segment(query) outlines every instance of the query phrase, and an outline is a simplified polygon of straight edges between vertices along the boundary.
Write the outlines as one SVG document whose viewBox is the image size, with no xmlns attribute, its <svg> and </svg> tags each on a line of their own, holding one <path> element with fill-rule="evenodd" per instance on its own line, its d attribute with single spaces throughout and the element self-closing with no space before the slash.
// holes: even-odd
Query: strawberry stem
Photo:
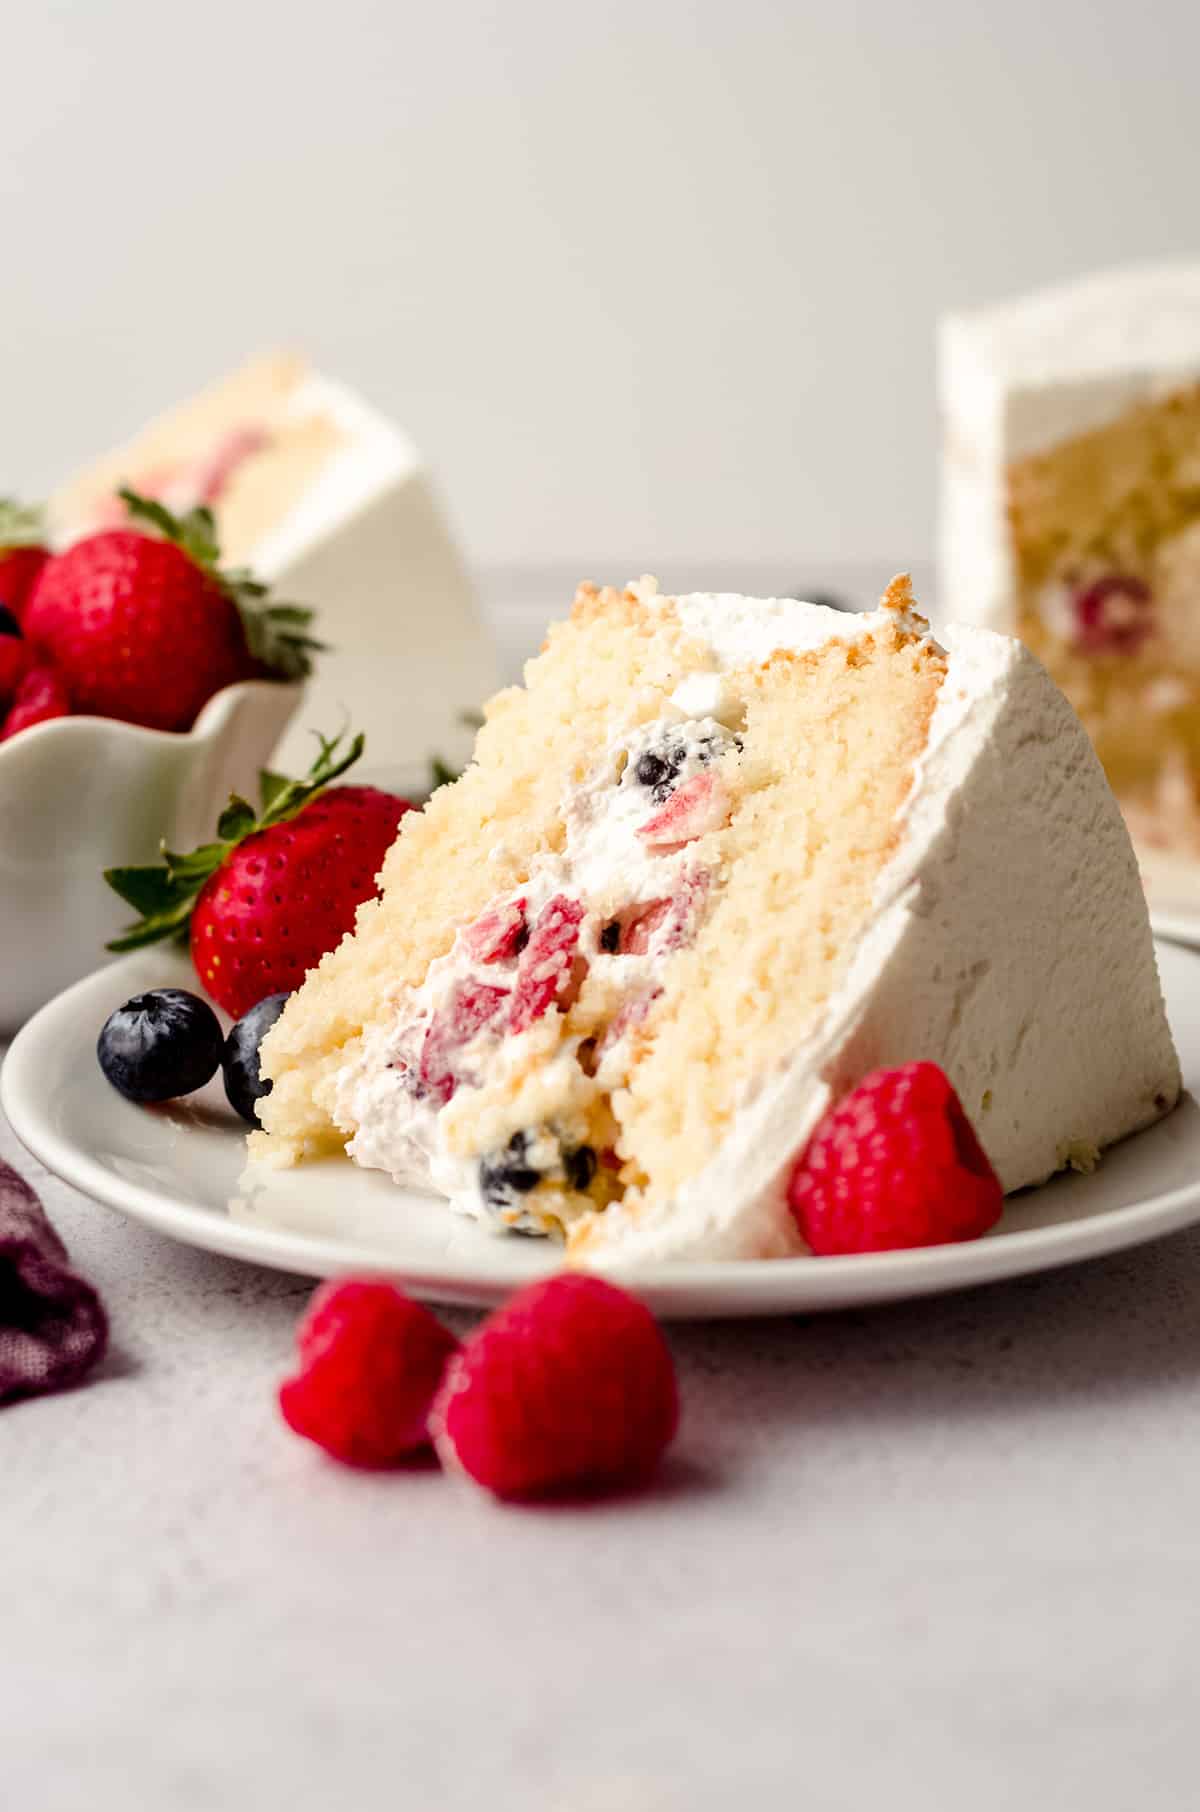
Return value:
<svg viewBox="0 0 1200 1812">
<path fill-rule="evenodd" d="M 312 670 L 311 654 L 325 650 L 326 645 L 307 633 L 315 613 L 307 607 L 289 603 L 266 603 L 269 588 L 244 568 L 222 571 L 214 515 L 207 506 L 198 506 L 180 518 L 160 502 L 123 485 L 118 492 L 131 519 L 173 543 L 219 584 L 239 609 L 250 655 L 284 680 L 304 677 Z"/>
</svg>

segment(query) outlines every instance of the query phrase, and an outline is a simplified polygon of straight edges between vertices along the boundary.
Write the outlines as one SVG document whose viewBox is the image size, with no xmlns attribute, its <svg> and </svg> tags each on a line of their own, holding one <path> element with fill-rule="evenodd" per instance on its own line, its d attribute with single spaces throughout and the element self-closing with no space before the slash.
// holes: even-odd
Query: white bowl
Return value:
<svg viewBox="0 0 1200 1812">
<path fill-rule="evenodd" d="M 104 960 L 104 944 L 135 916 L 102 880 L 105 867 L 155 861 L 161 839 L 183 850 L 212 837 L 220 810 L 234 789 L 255 800 L 258 770 L 265 765 L 304 694 L 302 685 L 252 680 L 223 689 L 207 702 L 189 733 L 168 733 L 98 717 L 67 717 L 33 727 L 0 746 L 0 1036 L 12 1033 L 42 1004 Z"/>
</svg>

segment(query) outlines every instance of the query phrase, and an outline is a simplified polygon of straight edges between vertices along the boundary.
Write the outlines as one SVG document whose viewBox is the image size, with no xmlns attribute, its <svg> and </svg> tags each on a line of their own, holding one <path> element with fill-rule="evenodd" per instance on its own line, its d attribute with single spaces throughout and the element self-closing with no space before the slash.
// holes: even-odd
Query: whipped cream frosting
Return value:
<svg viewBox="0 0 1200 1812">
<path fill-rule="evenodd" d="M 747 1089 L 731 1131 L 713 1161 L 667 1204 L 609 1205 L 591 1226 L 585 1262 L 603 1265 L 671 1258 L 741 1258 L 801 1252 L 784 1194 L 787 1169 L 831 1099 L 869 1068 L 922 1056 L 949 1070 L 1007 1191 L 1044 1179 L 1079 1152 L 1092 1152 L 1157 1117 L 1176 1099 L 1180 1075 L 1165 1017 L 1145 907 L 1127 832 L 1082 727 L 1043 669 L 1018 643 L 977 628 L 955 627 L 940 636 L 949 660 L 928 739 L 902 814 L 898 847 L 883 872 L 843 983 L 788 1062 Z M 339 1119 L 356 1126 L 351 1155 L 406 1181 L 434 1182 L 461 1210 L 522 1226 L 520 1201 L 488 1189 L 477 1164 L 452 1150 L 453 1108 L 439 1120 L 402 1088 L 394 1065 L 416 1062 L 416 1034 L 463 980 L 486 987 L 489 967 L 473 962 L 463 934 L 338 1078 Z M 695 594 L 671 601 L 687 631 L 710 650 L 711 669 L 684 679 L 671 701 L 671 716 L 645 728 L 637 748 L 623 735 L 632 774 L 639 756 L 676 736 L 688 750 L 680 778 L 715 772 L 701 745 L 714 738 L 722 760 L 736 760 L 736 725 L 723 723 L 724 673 L 759 662 L 775 651 L 866 634 L 895 613 L 846 614 L 794 601 Z M 665 890 L 661 855 L 650 856 L 638 832 L 649 806 L 631 783 L 614 786 L 604 763 L 567 804 L 568 841 L 561 857 L 545 857 L 521 891 L 530 923 L 566 888 L 603 890 L 619 874 L 622 898 L 657 900 Z M 521 1040 L 538 1038 L 536 1027 L 500 1047 L 484 1028 L 478 1051 L 489 1064 L 522 1061 Z M 570 1177 L 570 1151 L 519 1152 L 517 1162 Z M 649 987 L 667 951 L 651 939 L 639 955 Z M 572 1049 L 557 1044 L 549 1060 L 583 1076 Z M 606 954 L 593 935 L 587 961 L 602 965 Z M 683 883 L 687 849 L 669 857 Z M 554 1096 L 566 1073 L 545 1078 Z"/>
</svg>

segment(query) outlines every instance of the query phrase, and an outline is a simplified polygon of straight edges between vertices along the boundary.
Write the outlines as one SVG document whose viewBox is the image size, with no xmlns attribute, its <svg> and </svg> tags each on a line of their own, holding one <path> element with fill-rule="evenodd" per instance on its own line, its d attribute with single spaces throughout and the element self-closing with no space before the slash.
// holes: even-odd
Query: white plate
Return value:
<svg viewBox="0 0 1200 1812">
<path fill-rule="evenodd" d="M 185 1103 L 145 1110 L 126 1103 L 104 1082 L 93 1053 L 98 1030 L 111 1008 L 144 987 L 195 983 L 181 954 L 150 950 L 96 973 L 42 1009 L 15 1039 L 0 1077 L 0 1099 L 19 1138 L 50 1170 L 92 1197 L 187 1243 L 274 1267 L 318 1276 L 363 1269 L 390 1273 L 420 1295 L 445 1302 L 486 1303 L 500 1299 L 518 1283 L 557 1268 L 562 1254 L 548 1242 L 494 1234 L 450 1212 L 441 1200 L 401 1190 L 339 1158 L 249 1181 L 243 1177 L 243 1127 L 225 1105 L 218 1083 Z M 1092 1177 L 1068 1176 L 1009 1199 L 999 1229 L 982 1241 L 917 1251 L 839 1258 L 657 1266 L 634 1273 L 636 1288 L 661 1315 L 680 1317 L 808 1312 L 921 1295 L 1033 1272 L 1132 1246 L 1200 1219 L 1200 1109 L 1190 1093 L 1164 1122 L 1109 1152 Z M 1164 944 L 1158 948 L 1164 985 L 1187 1085 L 1200 1089 L 1200 954 Z"/>
<path fill-rule="evenodd" d="M 1150 911 L 1151 923 L 1157 935 L 1200 948 L 1200 862 L 1138 847 L 1137 854 Z"/>
</svg>

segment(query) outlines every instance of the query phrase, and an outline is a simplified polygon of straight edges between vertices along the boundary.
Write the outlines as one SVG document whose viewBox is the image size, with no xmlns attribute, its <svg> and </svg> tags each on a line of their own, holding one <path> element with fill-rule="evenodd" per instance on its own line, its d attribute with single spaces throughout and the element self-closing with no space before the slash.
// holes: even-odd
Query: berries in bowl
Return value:
<svg viewBox="0 0 1200 1812">
<path fill-rule="evenodd" d="M 100 874 L 115 847 L 148 862 L 164 836 L 174 848 L 191 844 L 210 826 L 230 792 L 246 788 L 275 747 L 298 704 L 316 644 L 308 633 L 311 611 L 271 600 L 250 574 L 222 570 L 209 511 L 200 508 L 182 519 L 130 492 L 122 492 L 128 520 L 52 552 L 42 544 L 35 514 L 0 504 L 0 916 L 6 934 L 0 949 L 0 1035 L 12 1031 L 44 1001 L 95 966 L 97 952 L 121 925 L 120 909 Z"/>
</svg>

